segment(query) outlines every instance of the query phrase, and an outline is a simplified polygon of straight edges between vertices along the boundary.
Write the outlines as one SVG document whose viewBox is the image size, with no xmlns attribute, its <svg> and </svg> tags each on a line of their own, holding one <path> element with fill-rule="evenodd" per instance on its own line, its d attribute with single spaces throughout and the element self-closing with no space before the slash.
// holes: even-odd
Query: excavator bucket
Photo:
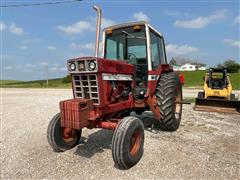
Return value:
<svg viewBox="0 0 240 180">
<path fill-rule="evenodd" d="M 200 98 L 196 98 L 194 109 L 194 110 L 199 111 L 212 112 L 216 112 L 229 113 L 240 114 L 240 101 L 236 100 L 231 100 L 219 99 L 211 98 L 213 99 L 206 98 L 208 99 Z"/>
</svg>

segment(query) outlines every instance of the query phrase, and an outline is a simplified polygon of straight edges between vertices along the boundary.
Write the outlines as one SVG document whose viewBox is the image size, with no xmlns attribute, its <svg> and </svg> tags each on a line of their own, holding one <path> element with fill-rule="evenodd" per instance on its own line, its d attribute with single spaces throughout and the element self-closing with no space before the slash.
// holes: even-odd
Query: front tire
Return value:
<svg viewBox="0 0 240 180">
<path fill-rule="evenodd" d="M 160 119 L 157 120 L 156 125 L 164 130 L 170 131 L 174 131 L 177 130 L 180 124 L 182 112 L 182 104 L 178 103 L 175 102 L 178 101 L 182 101 L 182 87 L 179 81 L 178 75 L 174 72 L 171 72 L 162 74 L 159 80 L 155 94 L 156 96 L 158 106 L 160 113 Z"/>
<path fill-rule="evenodd" d="M 135 117 L 129 116 L 124 118 L 123 118 L 119 123 L 116 129 L 115 129 L 112 141 L 112 156 L 116 166 L 120 169 L 128 169 L 132 167 L 139 162 L 143 154 L 144 138 L 144 128 L 143 124 L 140 119 L 139 119 Z"/>
<path fill-rule="evenodd" d="M 72 148 L 77 145 L 81 136 L 81 130 L 77 130 L 68 128 L 61 127 L 60 120 L 60 113 L 57 113 L 52 119 L 49 124 L 48 127 L 47 132 L 47 136 L 48 142 L 53 149 L 54 151 L 61 152 L 68 150 Z"/>
</svg>

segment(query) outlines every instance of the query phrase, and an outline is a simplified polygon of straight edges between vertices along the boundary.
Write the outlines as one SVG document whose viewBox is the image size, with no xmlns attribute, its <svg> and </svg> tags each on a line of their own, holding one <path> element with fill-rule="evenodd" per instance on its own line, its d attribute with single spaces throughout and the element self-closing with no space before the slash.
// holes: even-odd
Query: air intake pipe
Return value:
<svg viewBox="0 0 240 180">
<path fill-rule="evenodd" d="M 95 57 L 98 57 L 99 51 L 99 44 L 100 38 L 101 22 L 102 14 L 101 10 L 98 6 L 94 5 L 93 8 L 97 13 L 97 17 L 96 28 L 96 36 L 95 51 Z"/>
</svg>

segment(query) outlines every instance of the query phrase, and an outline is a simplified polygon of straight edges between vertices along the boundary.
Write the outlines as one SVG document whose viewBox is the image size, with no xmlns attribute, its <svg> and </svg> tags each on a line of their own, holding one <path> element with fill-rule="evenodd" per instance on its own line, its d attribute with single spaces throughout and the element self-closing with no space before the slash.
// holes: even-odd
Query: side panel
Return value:
<svg viewBox="0 0 240 180">
<path fill-rule="evenodd" d="M 102 59 L 98 59 L 98 64 L 99 72 L 102 73 L 107 73 L 118 74 L 122 74 L 133 75 L 134 71 L 134 66 L 124 61 L 108 60 Z"/>
<path fill-rule="evenodd" d="M 102 107 L 107 106 L 110 104 L 114 104 L 120 102 L 118 101 L 123 101 L 128 100 L 125 98 L 121 99 L 121 100 L 117 98 L 122 92 L 126 87 L 131 87 L 133 74 L 134 74 L 134 66 L 123 61 L 108 60 L 102 59 L 98 59 L 98 71 L 99 69 L 98 75 L 98 79 L 99 85 L 98 83 L 99 89 L 99 93 L 101 104 L 100 104 Z"/>
</svg>

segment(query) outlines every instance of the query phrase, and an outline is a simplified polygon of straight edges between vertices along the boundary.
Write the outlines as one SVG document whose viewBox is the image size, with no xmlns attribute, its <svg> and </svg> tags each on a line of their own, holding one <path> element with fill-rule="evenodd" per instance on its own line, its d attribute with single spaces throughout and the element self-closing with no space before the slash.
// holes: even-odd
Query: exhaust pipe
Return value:
<svg viewBox="0 0 240 180">
<path fill-rule="evenodd" d="M 101 10 L 98 6 L 94 5 L 93 8 L 97 13 L 97 17 L 96 28 L 96 36 L 95 51 L 95 57 L 98 57 L 99 51 L 99 45 L 100 35 L 101 25 L 101 21 L 102 15 Z"/>
</svg>

